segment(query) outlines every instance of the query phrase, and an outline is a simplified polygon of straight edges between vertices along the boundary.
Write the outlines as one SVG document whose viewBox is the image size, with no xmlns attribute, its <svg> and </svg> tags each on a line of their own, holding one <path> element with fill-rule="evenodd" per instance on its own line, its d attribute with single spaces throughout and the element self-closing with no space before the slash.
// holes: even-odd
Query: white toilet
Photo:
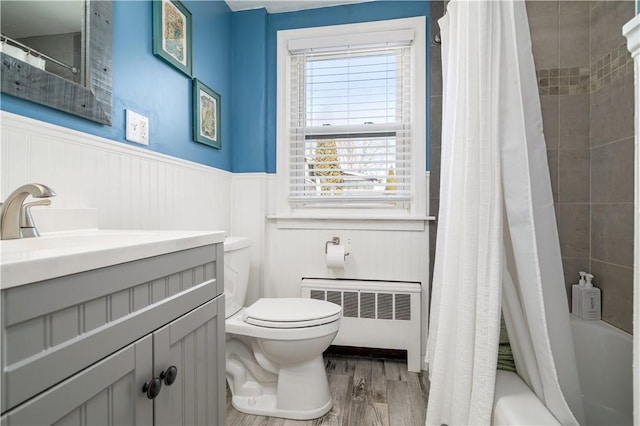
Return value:
<svg viewBox="0 0 640 426">
<path fill-rule="evenodd" d="M 232 404 L 239 411 L 250 414 L 301 420 L 317 418 L 328 412 L 333 406 L 322 356 L 322 352 L 331 344 L 339 329 L 341 307 L 333 303 L 305 298 L 261 298 L 249 307 L 243 307 L 248 286 L 251 240 L 240 237 L 227 237 L 224 242 L 226 334 L 226 375 L 232 394 Z"/>
</svg>

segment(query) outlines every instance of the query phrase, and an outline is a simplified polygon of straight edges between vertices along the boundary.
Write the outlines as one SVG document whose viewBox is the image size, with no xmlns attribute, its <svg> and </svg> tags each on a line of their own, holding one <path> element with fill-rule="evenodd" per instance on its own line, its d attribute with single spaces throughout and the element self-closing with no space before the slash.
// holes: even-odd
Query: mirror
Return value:
<svg viewBox="0 0 640 426">
<path fill-rule="evenodd" d="M 112 1 L 72 0 L 25 1 L 3 0 L 0 4 L 0 14 L 2 18 L 1 56 L 2 92 L 38 103 L 105 124 L 110 125 L 112 116 L 112 79 L 111 75 L 112 49 Z"/>
<path fill-rule="evenodd" d="M 84 2 L 77 0 L 72 1 L 3 1 L 2 5 L 0 27 L 2 31 L 0 38 L 0 50 L 15 58 L 19 59 L 32 65 L 80 84 L 84 84 L 82 80 L 84 67 L 83 58 L 82 40 L 84 21 Z"/>
</svg>

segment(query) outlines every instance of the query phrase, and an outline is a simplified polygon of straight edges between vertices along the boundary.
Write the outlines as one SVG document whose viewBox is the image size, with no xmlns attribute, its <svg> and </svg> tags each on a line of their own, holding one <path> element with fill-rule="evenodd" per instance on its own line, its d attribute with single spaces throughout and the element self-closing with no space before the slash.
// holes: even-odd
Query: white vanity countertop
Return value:
<svg viewBox="0 0 640 426">
<path fill-rule="evenodd" d="M 221 242 L 224 241 L 224 231 L 157 231 L 135 230 L 84 230 L 43 234 L 39 237 L 0 241 L 0 288 L 5 289 L 21 285 L 136 260 Z"/>
</svg>

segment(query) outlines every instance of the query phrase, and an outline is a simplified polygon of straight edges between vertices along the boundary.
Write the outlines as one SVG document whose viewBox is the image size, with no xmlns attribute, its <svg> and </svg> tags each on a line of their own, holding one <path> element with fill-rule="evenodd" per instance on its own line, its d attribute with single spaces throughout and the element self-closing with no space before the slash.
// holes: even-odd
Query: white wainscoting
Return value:
<svg viewBox="0 0 640 426">
<path fill-rule="evenodd" d="M 265 256 L 265 276 L 263 292 L 266 297 L 297 297 L 300 292 L 300 281 L 302 277 L 317 278 L 344 278 L 364 280 L 401 281 L 428 283 L 428 235 L 426 231 L 382 231 L 360 230 L 321 230 L 279 229 L 272 224 L 268 224 L 268 240 Z M 326 267 L 325 252 L 325 243 L 334 237 L 339 237 L 349 254 L 346 258 L 344 269 L 330 269 Z"/>
<path fill-rule="evenodd" d="M 267 242 L 264 255 L 265 274 L 263 284 L 263 294 L 267 297 L 299 297 L 301 277 L 322 278 L 347 278 L 365 280 L 414 281 L 422 284 L 421 302 L 422 308 L 422 341 L 423 355 L 426 344 L 427 323 L 429 308 L 428 284 L 429 280 L 429 248 L 428 227 L 423 231 L 330 230 L 292 229 L 279 229 L 274 221 L 270 221 L 267 230 Z M 325 257 L 325 242 L 330 240 L 337 235 L 350 254 L 347 256 L 344 269 L 327 269 Z"/>
<path fill-rule="evenodd" d="M 428 282 L 429 278 L 429 266 L 428 227 L 423 231 L 404 231 L 342 230 L 279 229 L 274 221 L 270 221 L 267 230 L 268 241 L 264 255 L 265 272 L 263 291 L 265 297 L 298 297 L 300 293 L 300 282 L 302 277 L 323 278 L 346 278 L 366 280 L 414 281 L 422 284 L 421 302 L 422 308 L 422 343 L 423 353 L 426 346 L 427 323 L 429 308 Z M 325 242 L 330 240 L 337 235 L 350 254 L 347 256 L 344 269 L 327 269 L 325 259 Z"/>
<path fill-rule="evenodd" d="M 58 194 L 52 201 L 52 208 L 98 208 L 98 227 L 108 229 L 167 229 L 229 230 L 230 226 L 231 173 L 58 126 L 2 111 L 1 167 L 0 198 L 4 198 L 18 186 L 33 182 L 43 183 L 53 188 Z"/>
<path fill-rule="evenodd" d="M 51 186 L 59 194 L 53 201 L 53 208 L 98 208 L 98 227 L 108 229 L 201 229 L 224 230 L 230 234 L 252 237 L 251 286 L 248 293 L 249 304 L 260 297 L 300 297 L 300 277 L 330 278 L 339 277 L 363 279 L 413 281 L 422 283 L 422 349 L 426 344 L 428 311 L 429 253 L 428 225 L 419 230 L 327 229 L 327 222 L 323 222 L 324 229 L 280 229 L 275 220 L 268 220 L 267 215 L 275 213 L 275 175 L 262 173 L 234 174 L 172 157 L 5 112 L 2 112 L 1 168 L 0 198 L 4 199 L 12 190 L 25 183 L 38 182 Z M 343 272 L 325 268 L 324 244 L 334 236 L 339 236 L 350 252 Z"/>
<path fill-rule="evenodd" d="M 251 284 L 249 295 L 250 302 L 259 297 L 299 297 L 301 293 L 300 281 L 302 277 L 325 278 L 345 278 L 420 282 L 422 286 L 422 348 L 425 352 L 429 301 L 428 287 L 429 277 L 429 248 L 428 225 L 419 230 L 330 229 L 330 221 L 319 221 L 319 229 L 289 229 L 278 227 L 277 219 L 265 219 L 270 214 L 275 213 L 275 174 L 234 174 L 232 197 L 232 234 L 250 237 L 253 241 L 252 251 Z M 324 250 L 325 242 L 335 236 L 340 237 L 341 243 L 347 245 L 349 253 L 344 270 L 334 270 L 326 268 Z M 338 229 L 345 225 L 338 221 Z"/>
<path fill-rule="evenodd" d="M 268 192 L 269 187 L 268 183 L 270 175 L 263 173 L 243 173 L 234 175 L 232 183 L 231 198 L 232 202 L 231 207 L 232 214 L 231 221 L 231 230 L 233 235 L 248 237 L 253 241 L 251 249 L 251 261 L 250 282 L 247 296 L 246 307 L 255 301 L 263 295 L 264 258 L 266 238 L 266 216 L 268 209 L 267 204 L 270 198 Z"/>
</svg>

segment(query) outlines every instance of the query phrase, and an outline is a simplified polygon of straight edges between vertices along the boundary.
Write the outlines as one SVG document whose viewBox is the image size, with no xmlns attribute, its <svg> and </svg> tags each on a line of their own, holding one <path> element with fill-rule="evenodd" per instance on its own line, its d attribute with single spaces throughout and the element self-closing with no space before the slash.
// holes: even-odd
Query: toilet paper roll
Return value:
<svg viewBox="0 0 640 426">
<path fill-rule="evenodd" d="M 334 269 L 343 269 L 345 264 L 346 250 L 344 246 L 340 245 L 331 245 L 331 244 L 327 246 L 326 262 L 327 268 Z"/>
</svg>

